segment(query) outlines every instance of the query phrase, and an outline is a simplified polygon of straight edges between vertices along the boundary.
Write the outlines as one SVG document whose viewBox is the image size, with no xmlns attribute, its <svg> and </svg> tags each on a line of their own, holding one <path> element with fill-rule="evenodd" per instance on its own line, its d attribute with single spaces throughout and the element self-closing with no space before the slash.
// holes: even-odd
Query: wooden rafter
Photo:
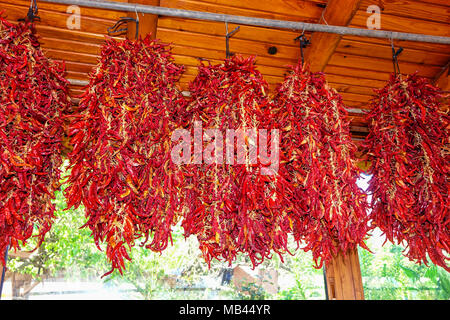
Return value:
<svg viewBox="0 0 450 320">
<path fill-rule="evenodd" d="M 442 69 L 442 71 L 438 73 L 434 80 L 434 84 L 440 88 L 444 91 L 449 91 L 450 89 L 450 76 L 449 71 L 450 65 L 450 61 L 449 61 L 446 66 Z"/>
<path fill-rule="evenodd" d="M 311 69 L 313 71 L 323 71 L 329 60 L 336 49 L 342 37 L 341 35 L 328 33 L 317 33 L 317 32 L 312 35 L 310 48 L 306 49 L 305 57 L 305 61 L 310 63 Z M 321 23 L 325 23 L 331 25 L 348 26 L 358 9 L 360 4 L 361 0 L 329 0 L 320 20 Z"/>
</svg>

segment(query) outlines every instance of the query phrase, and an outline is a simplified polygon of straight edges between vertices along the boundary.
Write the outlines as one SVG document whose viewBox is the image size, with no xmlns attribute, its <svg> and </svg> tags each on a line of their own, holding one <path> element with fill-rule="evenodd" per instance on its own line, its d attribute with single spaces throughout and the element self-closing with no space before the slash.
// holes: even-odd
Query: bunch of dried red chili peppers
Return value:
<svg viewBox="0 0 450 320">
<path fill-rule="evenodd" d="M 309 72 L 308 67 L 298 64 L 285 79 L 284 83 L 279 86 L 275 97 L 276 115 L 277 122 L 281 130 L 281 151 L 285 158 L 289 181 L 293 189 L 292 201 L 297 212 L 292 216 L 294 240 L 306 242 L 305 251 L 311 250 L 317 267 L 321 267 L 324 262 L 328 263 L 340 250 L 344 253 L 358 245 L 366 247 L 363 241 L 368 230 L 366 207 L 366 197 L 356 184 L 358 173 L 355 155 L 356 147 L 351 139 L 347 114 L 340 95 L 333 89 L 328 86 L 323 74 Z"/>
<path fill-rule="evenodd" d="M 190 86 L 192 100 L 187 111 L 193 116 L 190 128 L 194 132 L 196 123 L 202 127 L 210 144 L 215 145 L 213 158 L 220 161 L 202 162 L 193 163 L 185 168 L 193 175 L 187 182 L 187 210 L 183 222 L 186 237 L 192 234 L 197 236 L 204 257 L 208 264 L 215 258 L 232 262 L 238 252 L 246 253 L 254 266 L 260 263 L 274 251 L 281 254 L 287 251 L 287 233 L 283 228 L 287 226 L 282 223 L 285 208 L 283 192 L 287 184 L 276 174 L 266 174 L 261 171 L 267 168 L 268 162 L 262 162 L 256 149 L 259 140 L 260 129 L 270 129 L 267 123 L 269 99 L 266 94 L 268 86 L 261 74 L 255 67 L 255 59 L 234 56 L 219 65 L 200 65 L 197 76 Z M 202 154 L 197 153 L 194 146 L 194 159 L 202 159 Z M 236 143 L 229 130 L 233 130 L 237 139 Z M 215 129 L 215 133 L 208 134 L 211 129 Z M 268 141 L 273 138 L 268 132 Z M 268 147 L 266 143 L 258 148 Z M 209 149 L 205 148 L 204 156 Z"/>
<path fill-rule="evenodd" d="M 32 25 L 27 23 L 11 24 L 0 16 L 0 184 L 0 264 L 4 263 L 4 252 L 7 246 L 18 250 L 35 233 L 39 240 L 38 247 L 53 223 L 55 207 L 51 202 L 55 192 L 59 187 L 62 145 L 63 125 L 63 116 L 70 104 L 68 96 L 68 83 L 64 78 L 64 67 L 48 60 L 42 53 Z"/>
<path fill-rule="evenodd" d="M 116 269 L 122 272 L 125 259 L 131 260 L 127 249 L 135 245 L 135 240 L 142 238 L 141 245 L 159 253 L 166 248 L 171 237 L 171 228 L 177 221 L 182 202 L 181 187 L 184 179 L 177 167 L 170 159 L 172 145 L 171 132 L 177 128 L 184 101 L 182 95 L 175 85 L 184 68 L 174 63 L 168 46 L 147 37 L 136 41 L 125 40 L 121 41 L 107 40 L 102 49 L 100 62 L 91 75 L 90 84 L 81 98 L 77 112 L 72 115 L 68 132 L 74 149 L 69 155 L 71 171 L 66 195 L 69 207 L 84 204 L 88 220 L 85 225 L 92 231 L 96 245 L 100 248 L 100 242 L 106 242 L 106 253 L 114 268 L 109 273 Z"/>
<path fill-rule="evenodd" d="M 303 250 L 311 251 L 317 268 L 328 262 L 340 251 L 344 253 L 364 244 L 369 219 L 386 234 L 389 240 L 407 243 L 409 258 L 420 263 L 429 259 L 448 270 L 449 234 L 448 191 L 449 153 L 449 116 L 440 110 L 438 90 L 416 75 L 406 77 L 392 76 L 387 86 L 379 91 L 368 116 L 370 132 L 364 145 L 372 161 L 371 173 L 372 211 L 367 215 L 366 195 L 355 185 L 359 172 L 355 164 L 355 146 L 351 140 L 347 115 L 340 95 L 328 86 L 322 73 L 313 73 L 299 63 L 278 88 L 272 102 L 267 95 L 268 86 L 255 66 L 255 58 L 231 57 L 220 65 L 199 65 L 197 78 L 190 84 L 192 100 L 185 100 L 176 85 L 184 68 L 175 64 L 167 45 L 147 38 L 134 41 L 107 40 L 102 49 L 101 60 L 91 75 L 90 84 L 81 98 L 78 108 L 69 115 L 68 83 L 62 76 L 63 68 L 44 58 L 30 23 L 13 25 L 0 18 L 0 253 L 8 246 L 18 248 L 36 231 L 41 242 L 53 221 L 55 208 L 50 202 L 59 186 L 64 118 L 70 121 L 67 131 L 74 149 L 69 155 L 71 172 L 66 193 L 68 207 L 85 205 L 88 220 L 85 226 L 91 229 L 97 247 L 106 242 L 106 253 L 113 269 L 123 270 L 131 248 L 139 238 L 143 246 L 157 252 L 163 251 L 171 240 L 171 229 L 181 218 L 186 237 L 195 234 L 207 264 L 214 258 L 232 263 L 239 253 L 247 254 L 254 267 L 276 252 L 282 257 L 288 250 L 288 235 L 293 233 L 295 241 L 307 243 Z M 176 163 L 171 159 L 174 143 L 172 135 L 176 129 L 187 129 L 195 139 L 188 144 L 194 151 L 186 163 Z M 273 154 L 273 142 L 282 152 L 274 158 Z M 270 161 L 280 164 L 274 170 Z"/>
<path fill-rule="evenodd" d="M 440 109 L 440 94 L 438 89 L 416 74 L 405 77 L 393 74 L 385 87 L 377 92 L 377 96 L 372 100 L 370 113 L 368 115 L 369 134 L 366 140 L 365 145 L 372 164 L 370 172 L 373 176 L 369 185 L 369 190 L 372 194 L 372 211 L 370 217 L 375 227 L 379 227 L 390 241 L 405 244 L 408 249 L 405 255 L 418 263 L 427 263 L 427 254 L 434 263 L 450 271 L 446 263 L 450 245 L 449 185 L 448 187 L 450 155 L 449 119 L 448 114 Z"/>
</svg>

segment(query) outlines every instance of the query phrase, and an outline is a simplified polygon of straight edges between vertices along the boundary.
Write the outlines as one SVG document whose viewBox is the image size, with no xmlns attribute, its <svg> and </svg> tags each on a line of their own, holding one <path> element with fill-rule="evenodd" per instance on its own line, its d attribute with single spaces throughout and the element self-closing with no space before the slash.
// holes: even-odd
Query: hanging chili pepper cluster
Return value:
<svg viewBox="0 0 450 320">
<path fill-rule="evenodd" d="M 70 122 L 67 130 L 73 149 L 69 156 L 71 171 L 65 193 L 69 207 L 85 205 L 87 222 L 83 227 L 90 228 L 98 249 L 104 243 L 112 269 L 106 275 L 117 269 L 122 274 L 131 249 L 137 240 L 148 249 L 161 253 L 169 244 L 172 228 L 181 218 L 186 237 L 195 235 L 208 265 L 214 258 L 232 263 L 239 253 L 246 254 L 255 267 L 275 252 L 281 256 L 288 252 L 288 235 L 293 234 L 296 242 L 306 242 L 305 251 L 311 251 L 317 268 L 328 262 L 338 253 L 365 246 L 369 218 L 384 232 L 389 240 L 408 244 L 406 256 L 419 263 L 432 261 L 448 270 L 449 234 L 448 192 L 449 154 L 449 115 L 440 110 L 438 90 L 416 74 L 404 78 L 394 74 L 386 87 L 378 91 L 367 118 L 370 132 L 364 145 L 372 161 L 371 173 L 372 211 L 368 217 L 366 195 L 355 185 L 359 172 L 355 164 L 356 147 L 351 140 L 347 115 L 340 95 L 328 86 L 322 73 L 313 73 L 301 64 L 297 65 L 278 88 L 273 102 L 267 96 L 268 85 L 255 66 L 255 57 L 232 56 L 220 65 L 199 65 L 197 78 L 190 84 L 191 101 L 185 101 L 176 85 L 184 68 L 175 64 L 167 45 L 150 39 L 116 41 L 108 38 L 102 49 L 100 61 L 91 74 L 89 84 L 76 110 L 69 115 L 68 82 L 63 78 L 64 68 L 49 61 L 43 55 L 31 24 L 25 23 L 14 25 L 0 18 L 0 253 L 8 246 L 19 249 L 36 230 L 40 245 L 53 222 L 55 206 L 50 202 L 59 186 L 64 118 Z M 187 127 L 194 137 L 193 155 L 186 164 L 173 162 L 173 131 Z"/>
<path fill-rule="evenodd" d="M 125 259 L 130 260 L 129 251 L 137 239 L 142 238 L 141 245 L 158 253 L 166 248 L 171 237 L 171 228 L 177 221 L 182 201 L 181 185 L 184 178 L 176 165 L 170 159 L 172 145 L 171 134 L 177 127 L 185 102 L 175 84 L 184 68 L 175 64 L 167 45 L 148 38 L 133 41 L 127 40 L 120 41 L 108 40 L 102 49 L 100 61 L 91 76 L 90 83 L 79 103 L 79 110 L 72 116 L 69 131 L 74 150 L 69 154 L 71 173 L 66 194 L 69 207 L 84 204 L 88 220 L 85 225 L 92 231 L 95 242 L 100 250 L 100 242 L 106 242 L 106 254 L 113 267 L 106 275 L 117 269 L 122 273 Z"/>
<path fill-rule="evenodd" d="M 416 74 L 405 77 L 398 75 L 392 75 L 387 85 L 382 89 L 377 91 L 377 96 L 372 100 L 370 112 L 367 117 L 369 129 L 369 134 L 364 144 L 372 163 L 370 172 L 373 176 L 369 185 L 369 190 L 372 194 L 372 211 L 370 216 L 375 227 L 379 227 L 391 242 L 405 243 L 408 249 L 405 255 L 410 259 L 418 263 L 427 263 L 427 254 L 434 263 L 450 270 L 446 264 L 450 247 L 449 236 L 450 215 L 448 206 L 449 200 L 449 119 L 448 114 L 440 110 L 440 95 L 438 89 Z"/>
<path fill-rule="evenodd" d="M 282 223 L 285 209 L 289 208 L 285 202 L 284 195 L 285 183 L 275 171 L 268 174 L 263 173 L 264 166 L 258 157 L 251 158 L 251 149 L 256 146 L 259 132 L 255 129 L 271 129 L 267 122 L 267 108 L 269 101 L 266 93 L 269 87 L 255 67 L 255 59 L 233 56 L 220 65 L 200 65 L 196 79 L 190 84 L 192 99 L 188 110 L 192 116 L 191 129 L 195 138 L 195 124 L 200 123 L 202 130 L 215 129 L 224 139 L 219 139 L 215 134 L 208 144 L 215 144 L 214 159 L 224 159 L 210 163 L 191 164 L 186 167 L 191 176 L 187 183 L 187 209 L 183 222 L 186 237 L 192 234 L 197 237 L 204 257 L 209 265 L 213 258 L 226 260 L 231 263 L 239 252 L 247 254 L 254 266 L 271 256 L 272 250 L 281 254 L 287 251 L 287 239 L 286 224 Z M 235 144 L 228 136 L 229 130 L 243 130 L 236 134 L 241 140 Z M 195 140 L 193 160 L 202 158 L 202 154 L 196 151 Z M 269 135 L 268 141 L 277 137 Z M 237 150 L 239 147 L 244 155 Z M 229 155 L 234 159 L 230 161 Z"/>
<path fill-rule="evenodd" d="M 366 196 L 355 183 L 359 173 L 355 163 L 355 154 L 356 148 L 350 138 L 349 123 L 346 119 L 347 114 L 340 95 L 333 89 L 328 86 L 323 73 L 313 73 L 299 63 L 278 88 L 274 99 L 277 110 L 277 122 L 281 131 L 281 149 L 286 159 L 286 166 L 293 189 L 292 201 L 297 211 L 293 220 L 293 233 L 295 240 L 306 242 L 305 252 L 311 250 L 317 267 L 321 267 L 324 262 L 328 263 L 339 251 L 345 252 L 359 245 L 366 248 L 363 241 L 368 230 L 368 223 L 366 211 Z"/>
<path fill-rule="evenodd" d="M 59 187 L 62 145 L 63 127 L 63 116 L 70 106 L 68 95 L 68 83 L 63 77 L 65 68 L 48 60 L 42 52 L 31 24 L 26 23 L 12 24 L 0 17 L 0 183 L 0 264 L 4 264 L 4 253 L 7 246 L 18 250 L 36 232 L 40 244 L 53 223 L 55 207 L 51 202 L 54 197 L 54 193 Z"/>
</svg>

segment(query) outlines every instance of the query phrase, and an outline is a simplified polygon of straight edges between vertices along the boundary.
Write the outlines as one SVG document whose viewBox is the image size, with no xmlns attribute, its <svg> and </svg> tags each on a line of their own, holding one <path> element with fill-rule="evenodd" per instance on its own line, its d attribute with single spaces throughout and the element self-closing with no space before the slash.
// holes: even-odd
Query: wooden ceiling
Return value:
<svg viewBox="0 0 450 320">
<path fill-rule="evenodd" d="M 368 6 L 375 4 L 381 8 L 381 29 L 386 30 L 444 36 L 450 36 L 450 2 L 446 0 L 401 1 L 353 0 L 312 0 L 308 1 L 294 0 L 117 0 L 115 1 L 139 3 L 175 8 L 274 19 L 287 20 L 365 28 L 370 13 L 366 12 Z M 307 37 L 311 39 L 311 44 L 306 50 L 305 54 L 314 71 L 324 70 L 329 83 L 341 93 L 349 109 L 367 109 L 374 89 L 383 87 L 393 71 L 390 42 L 386 39 L 365 38 L 321 33 L 311 34 L 307 32 Z M 122 12 L 87 8 L 81 8 L 81 25 L 79 30 L 67 29 L 67 5 L 52 4 L 38 1 L 40 21 L 36 23 L 43 50 L 51 58 L 65 61 L 68 79 L 88 80 L 88 74 L 96 63 L 107 31 L 120 17 L 136 15 Z M 186 66 L 186 71 L 181 79 L 181 84 L 185 89 L 188 82 L 195 77 L 199 58 L 207 59 L 214 63 L 219 63 L 225 58 L 225 24 L 221 23 L 165 17 L 140 16 L 142 33 L 152 28 L 151 23 L 157 24 L 156 38 L 172 44 L 175 61 Z M 241 25 L 239 31 L 230 39 L 230 50 L 235 53 L 257 56 L 257 65 L 272 89 L 282 81 L 289 65 L 295 65 L 300 57 L 299 43 L 293 40 L 301 33 L 294 31 Z M 450 59 L 450 46 L 446 45 L 404 41 L 395 41 L 395 45 L 405 48 L 399 59 L 401 73 L 412 73 L 416 71 L 421 75 L 448 88 L 448 67 Z M 0 8 L 11 22 L 25 17 L 30 4 L 30 0 L 0 0 Z M 352 132 L 355 138 L 365 136 L 366 126 L 361 113 L 351 112 Z M 81 86 L 71 86 L 71 94 L 75 96 L 83 91 Z M 270 47 L 277 47 L 277 53 L 272 55 L 267 52 Z M 236 25 L 229 24 L 229 30 L 235 29 Z"/>
</svg>

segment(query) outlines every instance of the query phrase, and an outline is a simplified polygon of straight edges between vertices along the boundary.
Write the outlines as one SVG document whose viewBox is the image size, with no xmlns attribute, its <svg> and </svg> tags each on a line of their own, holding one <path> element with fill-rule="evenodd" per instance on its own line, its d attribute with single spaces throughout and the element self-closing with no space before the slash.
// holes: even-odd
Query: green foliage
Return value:
<svg viewBox="0 0 450 320">
<path fill-rule="evenodd" d="M 382 236 L 376 235 L 368 239 L 368 246 L 374 253 L 372 254 L 365 250 L 359 250 L 360 261 L 364 290 L 365 298 L 369 300 L 398 300 L 409 299 L 419 300 L 450 299 L 448 288 L 450 280 L 449 273 L 443 269 L 432 264 L 428 267 L 424 265 L 419 265 L 407 259 L 403 254 L 404 249 L 403 247 L 386 242 L 383 246 L 380 240 Z"/>
<path fill-rule="evenodd" d="M 267 298 L 268 296 L 267 294 L 262 287 L 253 283 L 245 283 L 241 285 L 241 290 L 236 289 L 237 294 L 236 298 L 240 300 L 263 300 Z"/>
<path fill-rule="evenodd" d="M 288 289 L 281 291 L 278 296 L 280 300 L 306 300 L 308 299 L 304 286 L 300 280 L 296 279 L 295 282 L 296 285 Z"/>
</svg>

